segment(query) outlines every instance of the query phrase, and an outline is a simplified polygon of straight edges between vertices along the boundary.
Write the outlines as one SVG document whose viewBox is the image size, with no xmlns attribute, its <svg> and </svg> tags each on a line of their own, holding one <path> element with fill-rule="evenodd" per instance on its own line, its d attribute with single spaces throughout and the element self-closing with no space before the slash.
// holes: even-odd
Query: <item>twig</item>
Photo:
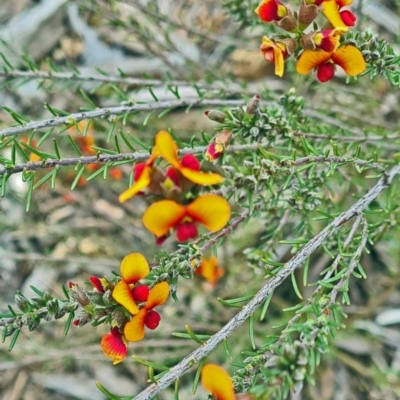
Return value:
<svg viewBox="0 0 400 400">
<path fill-rule="evenodd" d="M 77 113 L 73 113 L 68 116 L 60 117 L 54 117 L 50 119 L 35 122 L 31 122 L 15 127 L 8 128 L 0 131 L 0 141 L 5 137 L 14 136 L 26 132 L 64 125 L 71 126 L 75 121 L 78 122 L 86 119 L 103 118 L 139 111 L 148 111 L 161 110 L 170 108 L 173 109 L 182 107 L 211 106 L 236 106 L 244 104 L 243 100 L 231 100 L 217 99 L 219 100 L 192 98 L 190 99 L 186 99 L 167 101 L 163 101 L 147 104 L 141 104 L 127 105 L 97 109 L 92 111 Z"/>
<path fill-rule="evenodd" d="M 0 77 L 5 78 L 22 78 L 36 80 L 48 80 L 75 81 L 94 82 L 113 83 L 130 85 L 135 86 L 144 86 L 144 87 L 160 85 L 167 86 L 185 86 L 190 85 L 190 82 L 181 80 L 168 80 L 164 81 L 159 79 L 151 79 L 127 77 L 121 77 L 100 75 L 96 74 L 92 75 L 82 75 L 75 73 L 54 72 L 38 71 L 26 71 L 15 70 L 11 71 L 0 71 Z M 203 88 L 215 88 L 215 84 L 210 84 L 203 82 L 196 83 L 196 86 Z"/>
<path fill-rule="evenodd" d="M 133 398 L 136 400 L 150 400 L 178 378 L 194 364 L 198 362 L 205 357 L 220 343 L 229 336 L 250 317 L 259 306 L 263 304 L 267 297 L 291 274 L 330 236 L 342 225 L 356 215 L 359 214 L 391 184 L 396 176 L 400 174 L 400 165 L 393 168 L 388 174 L 381 178 L 373 188 L 368 191 L 366 195 L 359 200 L 351 207 L 336 218 L 317 235 L 306 244 L 290 261 L 286 263 L 278 273 L 265 284 L 249 303 L 218 332 L 205 342 L 203 346 L 197 349 L 187 356 L 154 384 L 151 385 Z"/>
<path fill-rule="evenodd" d="M 67 166 L 95 164 L 130 160 L 134 162 L 141 162 L 146 160 L 150 155 L 146 152 L 136 152 L 134 153 L 122 153 L 113 155 L 103 154 L 92 156 L 73 157 L 58 159 L 47 159 L 42 161 L 22 163 L 11 167 L 0 166 L 0 176 L 6 174 L 10 175 L 28 170 L 35 171 L 40 169 L 53 168 L 58 166 L 63 167 Z M 378 164 L 365 160 L 342 157 L 311 156 L 297 159 L 290 165 L 295 166 L 305 165 L 310 162 L 323 163 L 323 162 L 344 164 L 350 163 L 365 167 L 376 169 L 380 172 L 385 172 L 385 168 Z M 256 150 L 261 147 L 270 147 L 270 143 L 260 144 L 256 144 L 237 145 L 232 145 L 226 148 L 226 152 L 239 152 L 243 151 Z M 200 146 L 192 148 L 186 148 L 179 150 L 179 155 L 194 154 L 200 154 L 206 152 L 207 146 Z"/>
</svg>

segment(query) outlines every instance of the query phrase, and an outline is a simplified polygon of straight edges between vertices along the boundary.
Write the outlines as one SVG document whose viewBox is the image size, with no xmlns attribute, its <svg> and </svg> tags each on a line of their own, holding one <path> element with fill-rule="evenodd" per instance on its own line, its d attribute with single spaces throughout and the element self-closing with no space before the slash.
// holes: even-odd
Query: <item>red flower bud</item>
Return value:
<svg viewBox="0 0 400 400">
<path fill-rule="evenodd" d="M 345 25 L 350 27 L 355 26 L 356 20 L 356 16 L 352 12 L 348 10 L 345 10 L 339 13 Z"/>
<path fill-rule="evenodd" d="M 150 290 L 148 286 L 144 285 L 139 285 L 141 286 L 137 286 L 132 289 L 132 295 L 135 301 L 138 302 L 143 302 L 147 301 L 149 294 Z"/>
<path fill-rule="evenodd" d="M 146 327 L 152 330 L 156 329 L 160 323 L 161 317 L 159 313 L 153 310 L 150 310 L 147 314 L 146 318 L 145 319 L 145 323 Z"/>
<path fill-rule="evenodd" d="M 169 168 L 168 168 L 165 174 L 166 179 L 170 179 L 176 187 L 179 187 L 180 185 L 179 178 L 176 170 L 172 167 L 171 167 Z"/>
<path fill-rule="evenodd" d="M 90 276 L 89 279 L 92 284 L 99 292 L 103 293 L 105 292 L 105 288 L 104 288 L 100 278 L 95 276 Z"/>
</svg>

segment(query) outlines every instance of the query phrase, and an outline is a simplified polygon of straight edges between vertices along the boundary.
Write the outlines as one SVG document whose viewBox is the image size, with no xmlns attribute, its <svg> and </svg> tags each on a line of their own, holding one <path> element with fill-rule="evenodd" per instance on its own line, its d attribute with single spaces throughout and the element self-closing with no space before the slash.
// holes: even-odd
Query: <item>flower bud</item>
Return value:
<svg viewBox="0 0 400 400">
<path fill-rule="evenodd" d="M 292 11 L 289 9 L 287 9 L 287 15 L 283 18 L 276 22 L 277 25 L 284 30 L 291 32 L 295 30 L 297 26 L 297 22 L 293 15 Z"/>
<path fill-rule="evenodd" d="M 59 304 L 57 299 L 52 299 L 52 300 L 47 302 L 47 306 L 49 313 L 54 314 L 59 310 Z"/>
<path fill-rule="evenodd" d="M 124 311 L 120 308 L 117 309 L 112 312 L 112 320 L 111 324 L 113 327 L 117 327 L 119 328 L 123 327 L 126 322 L 126 316 Z"/>
<path fill-rule="evenodd" d="M 91 317 L 86 311 L 82 310 L 77 316 L 73 322 L 73 325 L 80 327 L 83 326 L 89 322 L 90 322 L 91 318 Z"/>
<path fill-rule="evenodd" d="M 54 319 L 56 319 L 56 320 L 61 318 L 64 317 L 67 312 L 68 311 L 64 308 L 62 308 L 58 310 L 54 315 Z"/>
<path fill-rule="evenodd" d="M 225 130 L 223 130 L 213 138 L 211 142 L 207 148 L 206 152 L 204 156 L 210 163 L 218 159 L 223 153 L 232 137 L 232 132 Z"/>
<path fill-rule="evenodd" d="M 92 284 L 99 292 L 104 293 L 105 291 L 108 287 L 109 281 L 108 282 L 107 278 L 100 278 L 96 276 L 90 276 L 89 279 Z"/>
<path fill-rule="evenodd" d="M 258 95 L 256 95 L 252 97 L 247 104 L 246 109 L 246 114 L 253 115 L 257 112 L 259 106 L 260 100 L 260 96 Z"/>
<path fill-rule="evenodd" d="M 15 302 L 17 306 L 22 312 L 26 312 L 30 311 L 30 307 L 31 309 L 29 302 L 21 293 L 17 293 L 15 296 Z"/>
<path fill-rule="evenodd" d="M 78 285 L 74 284 L 70 285 L 69 284 L 71 297 L 83 307 L 87 306 L 90 302 L 90 300 L 86 292 L 79 287 Z"/>
<path fill-rule="evenodd" d="M 3 338 L 7 337 L 13 334 L 16 329 L 13 325 L 9 324 L 3 328 L 3 330 L 2 334 Z"/>
<path fill-rule="evenodd" d="M 209 111 L 205 111 L 204 113 L 210 120 L 221 123 L 225 122 L 226 118 L 226 114 L 220 111 L 216 110 L 211 110 Z"/>
</svg>

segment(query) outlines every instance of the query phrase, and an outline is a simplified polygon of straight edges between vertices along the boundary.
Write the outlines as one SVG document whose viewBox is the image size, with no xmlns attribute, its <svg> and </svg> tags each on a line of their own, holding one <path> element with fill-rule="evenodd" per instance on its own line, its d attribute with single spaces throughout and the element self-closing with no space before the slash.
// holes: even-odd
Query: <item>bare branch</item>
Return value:
<svg viewBox="0 0 400 400">
<path fill-rule="evenodd" d="M 386 175 L 380 179 L 374 187 L 351 207 L 336 218 L 317 235 L 312 239 L 272 278 L 265 284 L 249 303 L 246 304 L 239 313 L 226 324 L 223 328 L 204 343 L 205 344 L 187 356 L 154 384 L 151 385 L 133 398 L 136 400 L 150 400 L 158 393 L 167 387 L 178 378 L 194 364 L 198 362 L 209 354 L 220 343 L 229 336 L 251 316 L 258 307 L 262 305 L 269 295 L 291 274 L 304 263 L 307 258 L 329 237 L 343 224 L 362 212 L 374 200 L 392 183 L 396 176 L 400 174 L 400 165 L 397 165 Z"/>
<path fill-rule="evenodd" d="M 217 100 L 207 99 L 192 98 L 190 99 L 185 99 L 169 101 L 158 102 L 147 104 L 139 104 L 118 106 L 114 107 L 102 108 L 91 111 L 77 113 L 73 113 L 68 116 L 60 117 L 54 117 L 50 119 L 24 124 L 20 126 L 8 128 L 0 131 L 0 139 L 1 141 L 4 137 L 15 136 L 21 133 L 64 125 L 71 126 L 75 121 L 78 122 L 86 119 L 103 118 L 107 118 L 136 111 L 150 111 L 167 109 L 169 108 L 174 109 L 182 107 L 215 106 L 236 106 L 245 104 L 242 100 L 227 100 L 221 99 Z"/>
</svg>

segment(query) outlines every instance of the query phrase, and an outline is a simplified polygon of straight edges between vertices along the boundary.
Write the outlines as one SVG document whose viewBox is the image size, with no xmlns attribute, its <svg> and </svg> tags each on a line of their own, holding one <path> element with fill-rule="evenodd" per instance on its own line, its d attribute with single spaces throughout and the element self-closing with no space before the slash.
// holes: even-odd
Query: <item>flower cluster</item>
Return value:
<svg viewBox="0 0 400 400">
<path fill-rule="evenodd" d="M 321 82 L 326 82 L 334 77 L 336 65 L 340 66 L 349 76 L 356 76 L 366 70 L 366 64 L 361 52 L 355 45 L 343 43 L 342 35 L 355 25 L 356 17 L 347 7 L 352 4 L 352 0 L 302 0 L 298 13 L 294 13 L 279 0 L 263 0 L 255 11 L 262 21 L 275 24 L 291 34 L 282 38 L 278 37 L 273 39 L 263 36 L 260 50 L 267 62 L 275 63 L 275 74 L 282 77 L 284 72 L 284 61 L 293 54 L 298 55 L 296 66 L 297 73 L 305 75 L 312 70 L 317 70 L 317 79 Z M 318 28 L 314 21 L 321 11 L 327 20 L 322 28 Z M 304 31 L 313 23 L 317 30 L 308 33 Z"/>
<path fill-rule="evenodd" d="M 142 340 L 145 335 L 145 327 L 151 330 L 157 329 L 162 316 L 154 309 L 165 303 L 169 296 L 170 290 L 169 285 L 166 281 L 153 284 L 149 284 L 150 268 L 145 258 L 139 253 L 130 253 L 122 261 L 120 268 L 121 277 L 112 282 L 107 279 L 94 276 L 90 277 L 90 281 L 95 290 L 87 292 L 74 283 L 69 284 L 71 296 L 82 308 L 72 323 L 76 326 L 82 326 L 89 322 L 93 322 L 96 326 L 100 321 L 111 324 L 110 333 L 104 335 L 101 341 L 101 347 L 105 355 L 113 360 L 114 365 L 126 359 L 128 348 L 128 343 Z"/>
<path fill-rule="evenodd" d="M 230 218 L 230 207 L 228 201 L 221 197 L 213 194 L 206 194 L 195 196 L 197 184 L 204 186 L 217 184 L 223 182 L 223 177 L 216 173 L 209 173 L 201 171 L 201 164 L 193 154 L 186 154 L 179 160 L 177 145 L 168 132 L 161 131 L 156 135 L 155 144 L 149 159 L 144 163 L 137 163 L 134 168 L 134 184 L 119 196 L 120 202 L 124 202 L 137 195 L 146 195 L 149 200 L 163 198 L 150 205 L 143 215 L 143 224 L 149 231 L 155 235 L 157 244 L 161 244 L 170 234 L 175 229 L 178 241 L 183 242 L 197 237 L 198 233 L 197 225 L 200 224 L 212 232 L 217 231 L 224 227 Z M 162 158 L 170 165 L 165 168 L 161 168 L 155 164 L 158 158 Z"/>
</svg>

